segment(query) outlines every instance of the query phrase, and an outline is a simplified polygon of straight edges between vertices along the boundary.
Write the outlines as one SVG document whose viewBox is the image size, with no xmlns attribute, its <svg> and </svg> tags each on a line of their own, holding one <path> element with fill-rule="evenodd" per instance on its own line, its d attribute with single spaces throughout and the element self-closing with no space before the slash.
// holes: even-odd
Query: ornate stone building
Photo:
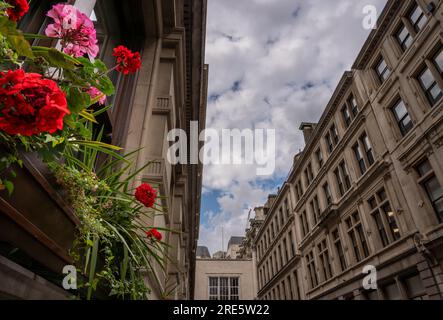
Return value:
<svg viewBox="0 0 443 320">
<path fill-rule="evenodd" d="M 183 129 L 190 137 L 191 121 L 197 121 L 197 134 L 204 129 L 206 113 L 208 67 L 204 62 L 207 0 L 67 0 L 94 20 L 100 45 L 101 59 L 110 65 L 114 64 L 111 50 L 116 46 L 122 44 L 142 53 L 142 69 L 135 75 L 123 78 L 116 73 L 110 75 L 118 91 L 110 102 L 114 106 L 98 120 L 105 126 L 106 140 L 124 148 L 127 153 L 140 149 L 136 162 L 137 169 L 149 162 L 154 162 L 135 178 L 134 185 L 146 180 L 158 182 L 163 207 L 167 213 L 143 222 L 148 226 L 165 227 L 182 232 L 166 234 L 165 240 L 170 246 L 168 263 L 165 271 L 158 267 L 156 271 L 159 282 L 153 281 L 152 273 L 145 276 L 152 286 L 152 299 L 192 299 L 194 295 L 195 258 L 199 231 L 200 200 L 202 184 L 202 165 L 171 165 L 166 159 L 166 152 L 170 144 L 166 137 L 169 130 L 176 128 Z M 62 275 L 63 265 L 71 264 L 68 253 L 78 221 L 48 180 L 45 169 L 37 161 L 26 161 L 24 171 L 28 180 L 17 179 L 17 189 L 31 190 L 27 205 L 18 195 L 11 198 L 0 197 L 0 254 L 6 254 L 13 248 L 18 248 L 30 263 L 21 266 L 5 257 L 0 256 L 0 297 L 27 299 L 63 298 L 68 296 L 61 288 L 61 282 L 50 283 L 36 274 L 49 274 L 51 279 Z M 46 13 L 54 2 L 49 0 L 32 0 L 29 13 L 21 22 L 19 27 L 27 33 L 42 33 L 48 22 Z M 25 222 L 37 216 L 33 226 Z M 36 40 L 41 45 L 51 45 L 42 40 Z M 63 229 L 63 234 L 58 233 L 57 228 Z M 38 266 L 38 271 L 28 266 Z M 50 221 L 58 221 L 57 227 Z"/>
<path fill-rule="evenodd" d="M 301 125 L 306 141 L 305 149 L 296 157 L 289 176 L 266 215 L 265 221 L 253 243 L 257 256 L 258 298 L 266 299 L 443 299 L 443 293 L 443 96 L 443 1 L 407 0 L 389 0 L 379 19 L 378 28 L 370 34 L 351 70 L 343 75 L 318 124 L 305 123 Z M 377 271 L 377 290 L 365 290 L 363 286 L 364 268 L 373 265 Z"/>
</svg>

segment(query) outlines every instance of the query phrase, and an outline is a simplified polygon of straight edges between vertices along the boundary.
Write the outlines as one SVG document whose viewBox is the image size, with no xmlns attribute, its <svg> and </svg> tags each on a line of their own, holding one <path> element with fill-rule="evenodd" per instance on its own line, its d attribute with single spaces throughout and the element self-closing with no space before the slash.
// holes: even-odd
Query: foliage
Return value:
<svg viewBox="0 0 443 320">
<path fill-rule="evenodd" d="M 37 46 L 32 46 L 28 40 L 37 39 L 53 39 L 46 36 L 25 34 L 17 28 L 17 24 L 8 17 L 7 11 L 10 5 L 0 0 L 0 72 L 21 69 L 42 75 L 46 79 L 54 80 L 65 95 L 70 114 L 63 117 L 63 129 L 52 133 L 44 132 L 30 136 L 8 134 L 0 130 L 0 192 L 5 190 L 11 195 L 14 191 L 13 181 L 16 175 L 11 168 L 14 163 L 22 167 L 21 152 L 36 152 L 48 164 L 55 176 L 58 184 L 67 192 L 67 197 L 81 223 L 71 254 L 79 271 L 86 280 L 80 285 L 87 290 L 87 299 L 95 298 L 99 288 L 118 299 L 146 299 L 150 289 L 145 284 L 143 275 L 154 271 L 155 266 L 164 267 L 167 245 L 155 239 L 149 238 L 145 235 L 152 228 L 142 225 L 140 219 L 144 216 L 149 216 L 156 212 L 162 212 L 162 208 L 156 204 L 149 211 L 135 199 L 130 188 L 131 182 L 146 166 L 134 172 L 131 158 L 135 153 L 122 156 L 118 153 L 121 148 L 101 142 L 103 131 L 97 133 L 97 123 L 96 116 L 107 111 L 108 107 L 97 110 L 98 102 L 105 96 L 109 96 L 115 94 L 115 88 L 108 75 L 112 70 L 124 67 L 121 60 L 115 68 L 109 69 L 99 58 L 92 61 L 86 57 L 74 57 L 67 54 L 68 50 Z M 92 86 L 103 94 L 92 97 L 89 92 Z M 89 40 L 94 42 L 95 30 L 90 29 Z M 3 103 L 0 96 L 0 119 L 2 116 Z M 139 55 L 131 53 L 135 58 L 139 60 Z M 78 32 L 82 32 L 82 26 L 78 26 Z M 138 68 L 132 68 L 133 73 Z"/>
</svg>

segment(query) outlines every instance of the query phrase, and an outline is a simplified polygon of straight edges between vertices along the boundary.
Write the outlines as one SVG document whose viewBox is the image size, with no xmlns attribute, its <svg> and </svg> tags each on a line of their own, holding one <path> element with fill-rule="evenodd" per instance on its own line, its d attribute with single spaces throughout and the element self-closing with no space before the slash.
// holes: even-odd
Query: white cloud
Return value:
<svg viewBox="0 0 443 320">
<path fill-rule="evenodd" d="M 298 129 L 301 122 L 318 120 L 343 72 L 349 69 L 369 32 L 362 27 L 363 9 L 366 5 L 375 5 L 380 11 L 387 0 L 309 0 L 209 0 L 206 59 L 210 66 L 209 97 L 207 116 L 207 127 L 219 129 L 226 128 L 254 128 L 259 127 L 276 129 L 277 149 L 275 178 L 286 176 L 291 166 L 293 157 L 303 146 L 303 138 Z M 212 212 L 210 226 L 201 226 L 200 244 L 216 243 L 218 223 L 224 222 L 226 235 L 242 235 L 246 220 L 244 208 L 262 204 L 270 190 L 261 190 L 257 184 L 262 178 L 258 177 L 254 166 L 220 166 L 208 165 L 204 172 L 204 191 L 215 190 L 220 192 L 220 212 Z"/>
</svg>

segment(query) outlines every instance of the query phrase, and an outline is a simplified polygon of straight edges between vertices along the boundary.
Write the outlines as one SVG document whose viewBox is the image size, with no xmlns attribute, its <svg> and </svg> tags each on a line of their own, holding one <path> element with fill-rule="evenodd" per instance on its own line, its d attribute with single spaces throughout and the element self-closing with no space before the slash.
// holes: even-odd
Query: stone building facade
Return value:
<svg viewBox="0 0 443 320">
<path fill-rule="evenodd" d="M 127 154 L 137 149 L 136 170 L 149 162 L 153 162 L 134 179 L 134 187 L 142 181 L 157 182 L 161 201 L 166 213 L 143 221 L 148 226 L 177 230 L 181 233 L 166 233 L 163 240 L 170 245 L 166 269 L 157 268 L 155 277 L 147 273 L 146 278 L 152 288 L 151 299 L 192 299 L 194 291 L 195 260 L 199 230 L 200 201 L 202 184 L 202 165 L 171 165 L 167 160 L 167 151 L 171 143 L 167 139 L 167 133 L 172 129 L 183 129 L 190 138 L 190 130 L 196 130 L 198 134 L 204 129 L 206 114 L 208 67 L 204 62 L 207 0 L 71 0 L 65 1 L 77 7 L 94 21 L 100 46 L 100 58 L 109 65 L 113 65 L 112 49 L 121 44 L 142 53 L 142 68 L 137 74 L 123 78 L 116 72 L 110 75 L 116 87 L 116 94 L 110 102 L 114 106 L 98 119 L 105 127 L 104 134 L 106 141 L 122 147 Z M 15 225 L 12 230 L 10 219 L 1 206 L 0 211 L 0 230 L 8 229 L 0 232 L 0 243 L 22 249 L 33 259 L 43 265 L 47 273 L 62 274 L 62 266 L 69 260 L 67 252 L 55 251 L 53 246 L 43 242 L 34 234 L 35 230 Z M 42 286 L 43 281 L 36 281 L 37 277 L 32 272 L 0 257 L 0 297 L 29 298 L 63 298 L 62 290 L 53 286 Z M 50 0 L 32 0 L 29 13 L 20 23 L 19 27 L 27 33 L 42 33 L 48 23 L 46 13 L 54 2 Z M 31 179 L 44 196 L 45 207 L 53 209 L 54 214 L 66 216 L 57 193 L 43 175 L 30 164 L 29 170 Z M 14 213 L 18 219 L 22 216 L 33 216 L 37 207 L 21 209 L 18 205 Z M 51 226 L 39 226 L 38 234 L 52 235 Z M 43 40 L 37 39 L 38 45 L 48 45 Z M 70 222 L 70 230 L 76 226 Z M 33 292 L 32 296 L 25 293 Z"/>
<path fill-rule="evenodd" d="M 304 122 L 300 128 L 304 132 L 306 143 L 304 150 L 296 156 L 290 174 L 267 213 L 264 223 L 254 241 L 259 299 L 443 299 L 443 79 L 443 1 L 407 0 L 389 0 L 378 21 L 378 28 L 371 33 L 350 71 L 343 75 L 318 124 Z M 363 288 L 364 270 L 372 266 L 377 270 L 377 290 L 367 290 Z"/>
</svg>

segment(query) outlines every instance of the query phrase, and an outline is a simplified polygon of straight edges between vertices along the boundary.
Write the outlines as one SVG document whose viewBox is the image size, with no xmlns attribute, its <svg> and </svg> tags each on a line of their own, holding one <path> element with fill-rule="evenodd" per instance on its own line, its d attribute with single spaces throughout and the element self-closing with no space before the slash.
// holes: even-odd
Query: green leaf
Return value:
<svg viewBox="0 0 443 320">
<path fill-rule="evenodd" d="M 18 30 L 15 22 L 11 21 L 8 17 L 0 16 L 0 34 L 2 34 L 10 44 L 13 50 L 19 54 L 20 56 L 24 56 L 30 58 L 34 58 L 33 52 L 29 43 L 25 38 L 22 32 Z"/>
<path fill-rule="evenodd" d="M 3 183 L 6 188 L 8 192 L 9 196 L 11 196 L 14 191 L 14 185 L 11 181 L 5 180 L 4 179 Z"/>
<path fill-rule="evenodd" d="M 87 300 L 91 300 L 92 294 L 93 289 L 95 289 L 97 283 L 95 282 L 93 286 L 94 281 L 96 266 L 98 258 L 98 252 L 99 240 L 97 236 L 94 236 L 94 240 L 92 252 L 91 257 L 91 262 L 89 272 L 89 281 L 90 287 L 89 285 L 87 296 Z"/>
<path fill-rule="evenodd" d="M 94 86 L 106 95 L 109 96 L 113 95 L 115 92 L 115 88 L 112 82 L 109 77 L 105 76 L 103 76 L 98 79 L 100 81 Z"/>
<path fill-rule="evenodd" d="M 44 47 L 32 47 L 32 50 L 35 55 L 46 59 L 52 67 L 61 68 L 67 70 L 73 70 L 81 64 L 75 59 L 68 55 L 61 52 L 54 48 L 49 48 L 41 49 Z"/>
<path fill-rule="evenodd" d="M 79 88 L 75 87 L 71 87 L 68 92 L 67 97 L 69 108 L 72 113 L 77 114 L 82 113 L 80 112 L 85 109 L 90 106 L 91 99 L 88 93 L 84 92 L 82 92 Z"/>
<path fill-rule="evenodd" d="M 95 118 L 93 114 L 90 113 L 85 110 L 82 110 L 79 114 L 79 115 L 87 120 L 92 122 L 98 124 L 98 123 Z"/>
</svg>

